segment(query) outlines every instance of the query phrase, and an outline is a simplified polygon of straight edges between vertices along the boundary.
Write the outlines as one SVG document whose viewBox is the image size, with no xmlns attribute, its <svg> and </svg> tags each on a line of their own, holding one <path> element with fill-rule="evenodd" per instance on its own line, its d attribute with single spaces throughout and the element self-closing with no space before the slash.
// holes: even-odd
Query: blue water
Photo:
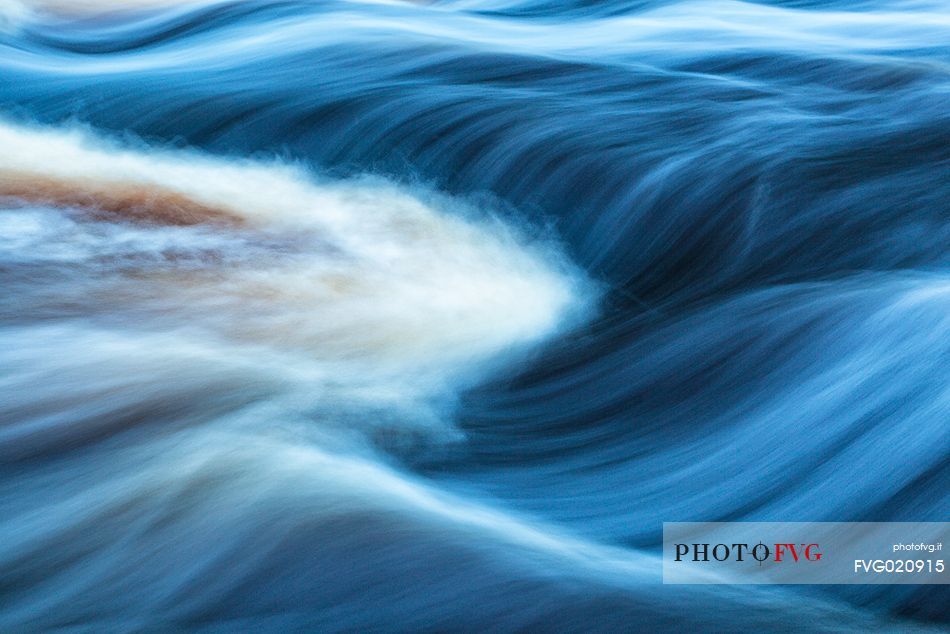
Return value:
<svg viewBox="0 0 950 634">
<path fill-rule="evenodd" d="M 663 586 L 658 551 L 663 521 L 949 521 L 950 500 L 950 9 L 943 1 L 863 0 L 745 2 L 680 0 L 371 2 L 250 0 L 209 4 L 157 4 L 120 11 L 108 4 L 0 4 L 0 534 L 0 631 L 405 631 L 825 631 L 942 629 L 950 624 L 946 586 Z M 220 209 L 233 223 L 203 217 L 206 208 Z"/>
</svg>

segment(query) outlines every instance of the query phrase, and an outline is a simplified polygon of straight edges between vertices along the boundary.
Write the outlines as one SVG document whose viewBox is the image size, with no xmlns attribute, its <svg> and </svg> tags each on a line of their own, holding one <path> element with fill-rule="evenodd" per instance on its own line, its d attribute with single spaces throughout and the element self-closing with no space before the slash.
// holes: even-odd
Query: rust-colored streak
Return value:
<svg viewBox="0 0 950 634">
<path fill-rule="evenodd" d="M 95 214 L 110 214 L 134 221 L 183 226 L 210 223 L 240 224 L 241 219 L 224 209 L 199 202 L 179 192 L 156 185 L 130 182 L 112 182 L 68 180 L 33 174 L 0 172 L 0 197 L 23 203 L 44 204 L 61 207 L 76 207 L 86 209 Z"/>
</svg>

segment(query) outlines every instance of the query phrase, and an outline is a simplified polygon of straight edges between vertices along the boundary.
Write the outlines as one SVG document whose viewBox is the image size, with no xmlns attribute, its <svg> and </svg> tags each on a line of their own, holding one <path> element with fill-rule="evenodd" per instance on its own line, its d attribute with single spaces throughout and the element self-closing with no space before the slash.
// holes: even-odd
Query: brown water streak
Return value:
<svg viewBox="0 0 950 634">
<path fill-rule="evenodd" d="M 241 219 L 224 208 L 209 205 L 195 200 L 180 192 L 149 183 L 94 181 L 83 181 L 76 179 L 62 179 L 30 173 L 6 171 L 0 173 L 0 200 L 7 199 L 14 204 L 21 203 L 43 204 L 60 207 L 76 207 L 88 210 L 95 215 L 101 212 L 135 221 L 184 226 L 208 223 L 241 224 Z"/>
</svg>

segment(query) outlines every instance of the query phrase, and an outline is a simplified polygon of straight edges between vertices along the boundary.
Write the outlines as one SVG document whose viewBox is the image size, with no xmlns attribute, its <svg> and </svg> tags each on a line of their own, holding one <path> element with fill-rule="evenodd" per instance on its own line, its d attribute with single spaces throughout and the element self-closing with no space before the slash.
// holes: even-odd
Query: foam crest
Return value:
<svg viewBox="0 0 950 634">
<path fill-rule="evenodd" d="M 7 200 L 2 229 L 19 241 L 16 257 L 39 266 L 49 263 L 49 251 L 24 247 L 32 241 L 55 244 L 57 254 L 84 272 L 84 280 L 41 302 L 73 295 L 80 314 L 102 314 L 136 328 L 181 331 L 191 338 L 264 348 L 317 361 L 323 374 L 348 387 L 372 385 L 374 394 L 442 391 L 463 376 L 474 376 L 479 363 L 545 338 L 585 311 L 588 284 L 548 243 L 530 242 L 519 232 L 456 201 L 427 192 L 414 192 L 379 179 L 318 183 L 305 169 L 290 165 L 218 158 L 192 152 L 123 147 L 78 129 L 56 130 L 4 125 L 0 127 L 0 145 L 13 150 L 0 157 L 0 192 Z"/>
</svg>

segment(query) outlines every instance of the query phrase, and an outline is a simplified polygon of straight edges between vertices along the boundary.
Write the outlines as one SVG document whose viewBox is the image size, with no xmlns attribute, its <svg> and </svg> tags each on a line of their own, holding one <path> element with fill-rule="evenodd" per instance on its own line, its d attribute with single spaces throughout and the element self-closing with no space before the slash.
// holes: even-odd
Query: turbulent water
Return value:
<svg viewBox="0 0 950 634">
<path fill-rule="evenodd" d="M 470 0 L 419 3 L 273 0 L 201 3 L 0 0 L 0 631 L 266 630 L 826 631 L 943 629 L 950 623 L 947 586 L 662 586 L 658 548 L 663 521 L 947 521 L 950 504 L 950 10 L 942 1 Z"/>
</svg>

